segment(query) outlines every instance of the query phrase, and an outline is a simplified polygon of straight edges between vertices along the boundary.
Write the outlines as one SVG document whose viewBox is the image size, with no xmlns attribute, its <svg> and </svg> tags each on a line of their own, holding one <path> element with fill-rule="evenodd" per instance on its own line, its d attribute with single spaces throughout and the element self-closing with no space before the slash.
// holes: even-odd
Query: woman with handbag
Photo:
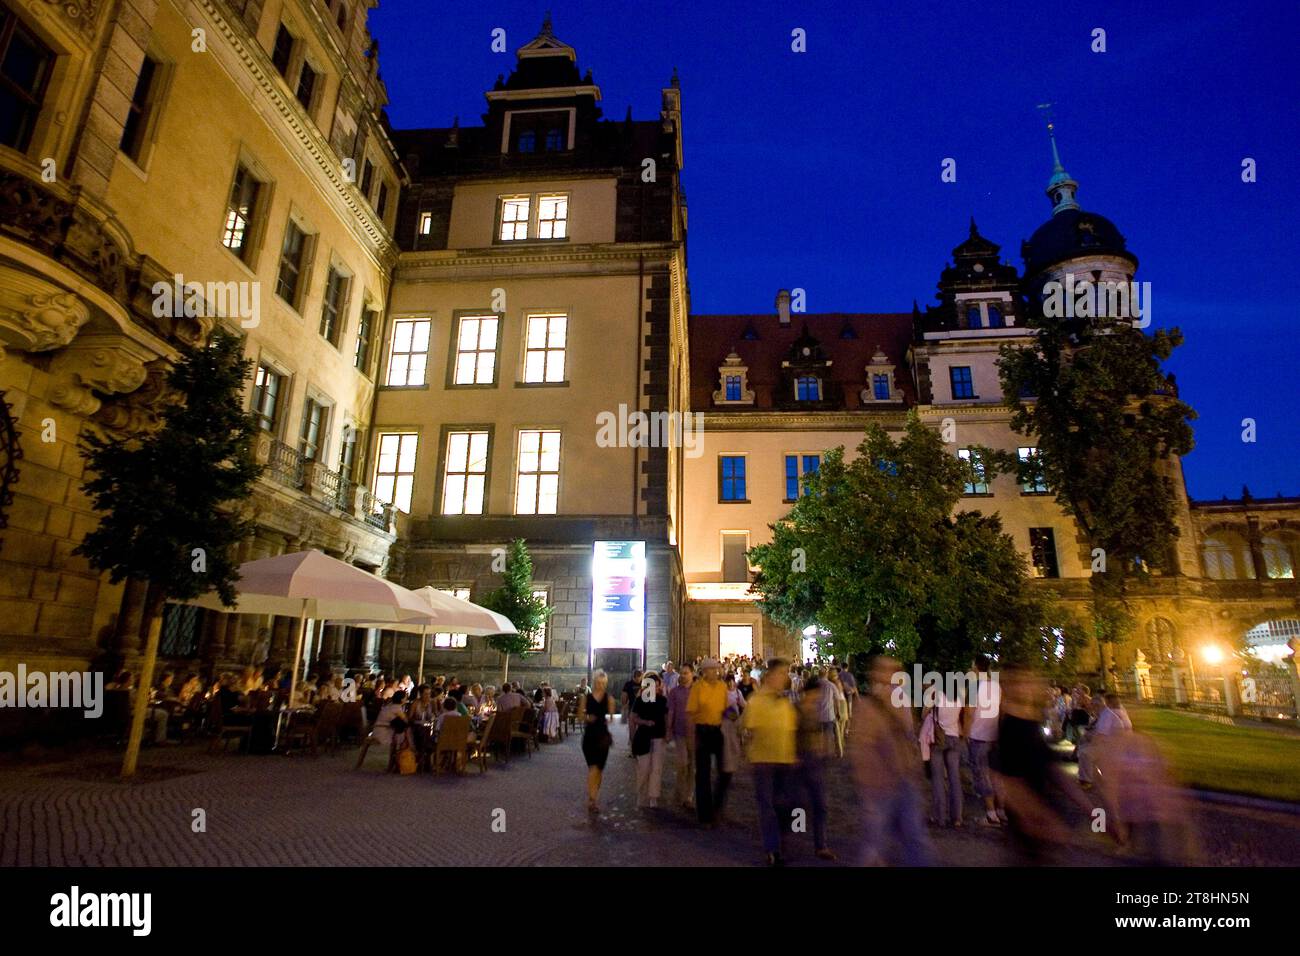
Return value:
<svg viewBox="0 0 1300 956">
<path fill-rule="evenodd" d="M 588 812 L 594 815 L 600 812 L 597 802 L 604 769 L 612 742 L 607 720 L 615 713 L 615 703 L 608 691 L 608 674 L 602 670 L 597 670 L 593 676 L 593 688 L 583 699 L 579 714 L 584 727 L 582 742 L 582 750 L 587 766 L 587 782 Z"/>
</svg>

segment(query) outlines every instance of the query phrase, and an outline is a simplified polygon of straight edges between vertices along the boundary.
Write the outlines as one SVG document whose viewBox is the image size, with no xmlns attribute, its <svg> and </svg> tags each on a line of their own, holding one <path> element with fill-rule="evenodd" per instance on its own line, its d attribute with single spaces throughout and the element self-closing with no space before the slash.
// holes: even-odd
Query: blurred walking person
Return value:
<svg viewBox="0 0 1300 956">
<path fill-rule="evenodd" d="M 711 827 L 715 824 L 715 816 L 723 811 L 730 775 L 724 768 L 724 742 L 722 728 L 723 715 L 727 705 L 727 688 L 720 678 L 721 666 L 717 659 L 707 658 L 700 663 L 702 678 L 691 685 L 687 714 L 695 729 L 695 796 L 697 817 L 702 826 Z M 716 787 L 713 781 L 713 766 L 716 761 L 718 767 Z"/>
<path fill-rule="evenodd" d="M 747 739 L 747 755 L 752 767 L 760 833 L 767 864 L 782 865 L 781 846 L 782 824 L 776 809 L 778 796 L 785 792 L 789 775 L 796 762 L 796 738 L 798 715 L 793 705 L 785 695 L 789 682 L 788 662 L 778 659 L 769 661 L 758 689 L 751 695 L 739 724 Z"/>
<path fill-rule="evenodd" d="M 583 723 L 582 751 L 587 765 L 587 783 L 588 811 L 592 814 L 599 814 L 598 799 L 603 773 L 612 743 L 608 720 L 615 712 L 615 703 L 608 691 L 608 674 L 602 670 L 597 670 L 593 676 L 593 687 L 580 703 L 579 718 Z"/>
<path fill-rule="evenodd" d="M 848 739 L 848 757 L 865 812 L 862 865 L 891 865 L 924 866 L 933 863 L 932 845 L 924 824 L 924 799 L 917 780 L 917 750 L 911 706 L 894 706 L 891 700 L 893 675 L 901 669 L 897 660 L 882 656 L 873 659 L 868 665 L 866 686 L 855 707 L 852 732 Z"/>
<path fill-rule="evenodd" d="M 827 699 L 834 707 L 834 696 L 825 681 L 815 675 L 807 679 L 798 701 L 797 759 L 796 770 L 799 787 L 806 796 L 811 817 L 816 857 L 834 861 L 837 857 L 828 847 L 828 814 L 825 787 L 825 765 L 834 743 L 834 728 L 826 721 Z"/>
<path fill-rule="evenodd" d="M 630 711 L 633 739 L 633 753 L 636 758 L 637 806 L 641 809 L 657 809 L 661 792 L 668 705 L 659 674 L 648 672 L 644 675 L 642 688 L 633 701 Z"/>
<path fill-rule="evenodd" d="M 675 772 L 673 794 L 672 798 L 674 803 L 688 810 L 694 810 L 694 774 L 694 729 L 687 712 L 694 675 L 693 666 L 684 663 L 680 669 L 677 685 L 668 692 L 668 747 L 672 754 Z"/>
</svg>

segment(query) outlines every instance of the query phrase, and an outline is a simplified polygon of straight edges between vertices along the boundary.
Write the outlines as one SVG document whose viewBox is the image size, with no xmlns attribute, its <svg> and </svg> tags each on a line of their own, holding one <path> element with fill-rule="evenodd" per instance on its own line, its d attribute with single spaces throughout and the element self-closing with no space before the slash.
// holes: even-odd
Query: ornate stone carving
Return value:
<svg viewBox="0 0 1300 956">
<path fill-rule="evenodd" d="M 90 318 L 90 308 L 76 295 L 37 276 L 8 268 L 0 268 L 0 349 L 11 348 L 32 352 L 47 351 L 68 345 Z"/>
<path fill-rule="evenodd" d="M 170 363 L 162 359 L 147 364 L 145 378 L 140 387 L 116 400 L 106 403 L 95 415 L 95 421 L 107 432 L 119 438 L 148 435 L 157 431 L 163 424 L 162 414 L 165 408 L 178 400 L 179 392 L 168 385 L 167 379 L 171 368 Z"/>
<path fill-rule="evenodd" d="M 132 348 L 124 336 L 95 336 L 83 345 L 68 348 L 58 354 L 52 362 L 50 370 L 55 379 L 48 398 L 53 405 L 73 413 L 88 416 L 100 410 L 103 395 L 131 392 L 143 384 L 147 376 L 145 358 L 137 348 Z"/>
<path fill-rule="evenodd" d="M 70 21 L 87 37 L 93 36 L 98 12 L 100 8 L 98 0 L 43 0 L 46 4 L 58 8 L 64 17 Z"/>
</svg>

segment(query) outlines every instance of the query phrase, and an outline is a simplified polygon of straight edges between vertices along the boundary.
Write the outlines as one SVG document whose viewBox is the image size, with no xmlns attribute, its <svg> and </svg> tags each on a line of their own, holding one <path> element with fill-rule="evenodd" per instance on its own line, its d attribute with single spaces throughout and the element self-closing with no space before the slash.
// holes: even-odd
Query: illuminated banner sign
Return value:
<svg viewBox="0 0 1300 956">
<path fill-rule="evenodd" d="M 644 650 L 645 630 L 645 541 L 596 541 L 593 549 L 591 648 L 596 649 L 608 648 Z"/>
</svg>

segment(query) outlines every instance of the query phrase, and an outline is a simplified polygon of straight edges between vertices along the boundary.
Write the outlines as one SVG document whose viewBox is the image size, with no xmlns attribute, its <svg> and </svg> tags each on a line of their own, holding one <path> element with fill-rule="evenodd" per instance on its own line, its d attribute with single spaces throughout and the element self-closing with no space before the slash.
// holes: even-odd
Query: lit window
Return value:
<svg viewBox="0 0 1300 956">
<path fill-rule="evenodd" d="M 796 381 L 796 398 L 800 401 L 820 401 L 820 380 L 813 376 L 799 376 Z"/>
<path fill-rule="evenodd" d="M 564 382 L 567 335 L 567 317 L 563 315 L 532 315 L 528 317 L 524 377 L 525 383 Z"/>
<path fill-rule="evenodd" d="M 531 201 L 529 197 L 502 199 L 501 210 L 500 241 L 507 241 L 523 240 L 528 238 L 528 228 L 530 216 L 530 207 Z"/>
<path fill-rule="evenodd" d="M 1047 578 L 1059 578 L 1059 572 L 1053 528 L 1029 528 L 1029 534 L 1032 566 L 1036 576 Z"/>
<path fill-rule="evenodd" d="M 462 649 L 467 647 L 467 636 L 462 634 L 443 632 L 437 632 L 432 635 L 433 639 L 433 647 L 439 649 Z M 468 601 L 472 590 L 467 587 L 456 587 L 454 588 L 439 588 L 441 592 L 460 599 Z"/>
<path fill-rule="evenodd" d="M 374 484 L 374 495 L 380 500 L 393 505 L 404 512 L 410 512 L 417 451 L 418 437 L 415 433 L 381 433 L 378 437 L 378 451 Z"/>
<path fill-rule="evenodd" d="M 815 473 L 819 470 L 820 456 L 816 455 L 786 455 L 785 460 L 785 501 L 793 501 L 799 496 L 802 476 Z M 808 494 L 805 488 L 803 493 Z"/>
<path fill-rule="evenodd" d="M 495 378 L 498 319 L 494 316 L 464 317 L 460 319 L 453 382 L 458 385 L 493 384 Z"/>
<path fill-rule="evenodd" d="M 724 624 L 719 626 L 719 655 L 724 659 L 733 655 L 750 657 L 754 654 L 753 625 Z"/>
<path fill-rule="evenodd" d="M 540 196 L 538 203 L 538 238 L 543 239 L 558 239 L 565 238 L 567 234 L 567 213 L 568 199 L 567 195 L 555 195 L 553 196 Z"/>
<path fill-rule="evenodd" d="M 419 216 L 419 234 L 423 236 L 427 236 L 431 234 L 432 222 L 432 212 L 421 212 Z"/>
<path fill-rule="evenodd" d="M 487 432 L 453 432 L 448 434 L 445 468 L 442 513 L 446 515 L 483 514 L 485 494 L 489 436 Z"/>
<path fill-rule="evenodd" d="M 719 456 L 719 497 L 721 501 L 746 501 L 746 491 L 745 456 Z"/>
<path fill-rule="evenodd" d="M 257 422 L 258 427 L 265 431 L 274 433 L 278 424 L 279 396 L 284 377 L 266 365 L 258 365 L 255 377 L 252 411 Z"/>
<path fill-rule="evenodd" d="M 1023 463 L 1026 470 L 1032 472 L 1021 485 L 1022 492 L 1026 494 L 1038 494 L 1047 493 L 1049 489 L 1039 471 L 1041 463 L 1038 459 L 1038 449 L 1034 447 L 1019 447 L 1018 452 L 1019 461 Z"/>
<path fill-rule="evenodd" d="M 222 239 L 224 245 L 247 263 L 251 257 L 252 234 L 255 221 L 260 184 L 242 162 L 237 168 L 229 199 Z"/>
<path fill-rule="evenodd" d="M 742 397 L 742 391 L 741 376 L 737 375 L 727 375 L 725 378 L 725 401 L 740 401 Z"/>
<path fill-rule="evenodd" d="M 530 430 L 519 432 L 519 451 L 515 514 L 557 514 L 560 455 L 560 431 L 536 431 Z"/>
<path fill-rule="evenodd" d="M 428 352 L 431 323 L 430 319 L 404 319 L 393 322 L 393 345 L 385 384 L 389 386 L 408 386 L 425 384 L 425 375 Z"/>
<path fill-rule="evenodd" d="M 276 293 L 280 298 L 291 306 L 297 309 L 300 287 L 300 279 L 303 271 L 304 259 L 308 244 L 306 234 L 292 219 L 287 224 L 281 251 L 279 269 L 277 274 Z"/>
<path fill-rule="evenodd" d="M 950 384 L 953 399 L 967 399 L 975 397 L 971 371 L 971 367 L 964 367 L 952 366 L 950 370 Z"/>
<path fill-rule="evenodd" d="M 530 643 L 531 651 L 544 651 L 546 646 L 546 638 L 547 622 L 545 620 L 531 636 Z M 532 595 L 535 599 L 539 598 L 549 606 L 549 590 L 542 588 L 532 590 Z"/>
<path fill-rule="evenodd" d="M 957 454 L 958 458 L 962 460 L 967 470 L 967 479 L 964 484 L 963 493 L 967 495 L 983 495 L 989 493 L 989 486 L 986 479 L 986 474 L 984 465 L 977 454 L 973 453 L 971 449 L 958 449 Z"/>
</svg>

